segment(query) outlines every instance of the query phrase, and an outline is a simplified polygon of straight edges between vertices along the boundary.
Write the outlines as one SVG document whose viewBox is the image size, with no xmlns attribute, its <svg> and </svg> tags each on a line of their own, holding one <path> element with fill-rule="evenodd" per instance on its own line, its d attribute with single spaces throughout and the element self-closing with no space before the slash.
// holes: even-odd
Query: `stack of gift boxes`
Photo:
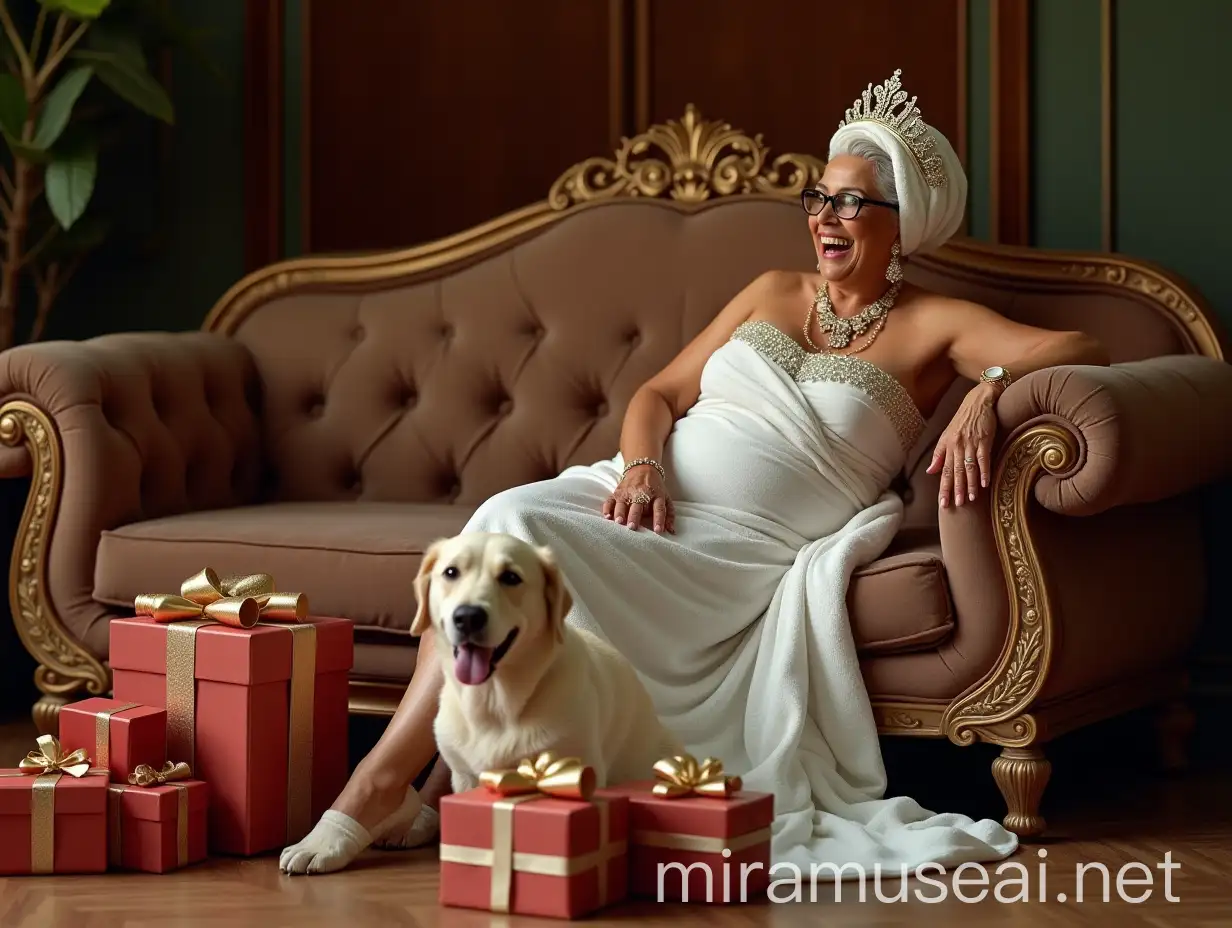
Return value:
<svg viewBox="0 0 1232 928">
<path fill-rule="evenodd" d="M 264 573 L 223 580 L 208 568 L 183 583 L 179 593 L 138 596 L 133 617 L 110 622 L 110 662 L 113 673 L 113 698 L 91 698 L 61 708 L 58 738 L 45 734 L 17 769 L 0 770 L 0 874 L 83 873 L 120 869 L 163 873 L 203 860 L 211 853 L 249 856 L 284 847 L 304 837 L 341 791 L 347 779 L 347 679 L 354 658 L 351 622 L 309 616 L 306 596 L 276 592 L 273 579 Z"/>
<path fill-rule="evenodd" d="M 521 761 L 516 768 L 484 772 L 480 787 L 441 799 L 440 902 L 445 905 L 544 917 L 577 918 L 634 896 L 663 901 L 735 903 L 763 898 L 769 884 L 773 794 L 743 790 L 740 777 L 725 774 L 720 760 L 679 756 L 662 758 L 643 781 L 595 789 L 593 770 L 580 758 L 557 757 L 549 753 Z"/>
<path fill-rule="evenodd" d="M 344 619 L 309 617 L 304 595 L 277 593 L 268 574 L 221 580 L 209 568 L 182 583 L 180 593 L 138 596 L 133 617 L 109 622 L 113 698 L 90 698 L 61 709 L 58 738 L 45 734 L 17 769 L 0 771 L 0 874 L 87 873 L 118 869 L 164 873 L 201 861 L 211 853 L 250 856 L 282 848 L 303 838 L 341 792 L 347 779 L 347 682 L 353 659 L 352 625 Z M 713 758 L 665 757 L 639 782 L 596 789 L 593 770 L 581 759 L 543 754 L 510 769 L 486 772 L 479 788 L 441 799 L 441 904 L 510 913 L 574 919 L 632 897 L 724 903 L 758 899 L 768 887 L 773 796 L 747 790 Z"/>
</svg>

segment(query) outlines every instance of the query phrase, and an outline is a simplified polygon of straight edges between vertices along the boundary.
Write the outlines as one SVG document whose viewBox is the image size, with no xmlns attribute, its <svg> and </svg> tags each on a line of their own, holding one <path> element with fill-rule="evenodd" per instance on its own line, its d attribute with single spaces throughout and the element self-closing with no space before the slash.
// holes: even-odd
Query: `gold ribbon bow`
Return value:
<svg viewBox="0 0 1232 928">
<path fill-rule="evenodd" d="M 684 754 L 662 759 L 656 762 L 653 769 L 660 782 L 654 783 L 653 792 L 656 796 L 672 799 L 692 795 L 726 798 L 742 788 L 741 777 L 723 774 L 722 761 L 709 756 L 699 763 L 692 755 Z"/>
<path fill-rule="evenodd" d="M 585 765 L 576 757 L 557 757 L 551 752 L 544 752 L 533 758 L 523 758 L 515 768 L 485 771 L 480 774 L 480 783 L 490 791 L 503 797 L 539 793 L 556 797 L 590 800 L 595 788 L 595 776 L 593 768 Z"/>
<path fill-rule="evenodd" d="M 179 595 L 163 593 L 140 594 L 133 600 L 137 615 L 151 617 L 155 622 L 169 624 L 166 645 L 166 709 L 168 717 L 167 752 L 188 758 L 191 766 L 198 766 L 195 751 L 195 633 L 199 627 L 216 622 L 245 630 L 258 624 L 279 623 L 293 635 L 289 702 L 286 842 L 295 844 L 312 828 L 312 762 L 316 653 L 316 627 L 305 620 L 309 610 L 306 593 L 277 593 L 272 575 L 260 573 L 222 579 L 208 566 L 182 583 Z"/>
<path fill-rule="evenodd" d="M 157 622 L 174 622 L 186 619 L 205 618 L 237 628 L 252 628 L 260 619 L 301 622 L 306 617 L 308 610 L 307 596 L 301 593 L 277 593 L 272 576 L 264 573 L 221 579 L 212 568 L 208 567 L 182 582 L 179 595 L 166 593 L 139 594 L 134 601 L 136 614 L 150 617 Z"/>
<path fill-rule="evenodd" d="M 190 766 L 184 762 L 175 762 L 167 761 L 161 770 L 156 770 L 149 765 L 141 764 L 137 766 L 127 779 L 129 784 L 140 787 L 149 787 L 165 785 L 173 781 L 191 778 L 192 774 Z"/>
<path fill-rule="evenodd" d="M 30 752 L 19 762 L 19 769 L 25 774 L 34 776 L 53 773 L 66 773 L 76 778 L 82 777 L 91 769 L 88 757 L 84 749 L 77 749 L 65 755 L 58 739 L 52 735 L 41 735 L 37 740 L 40 750 Z"/>
</svg>

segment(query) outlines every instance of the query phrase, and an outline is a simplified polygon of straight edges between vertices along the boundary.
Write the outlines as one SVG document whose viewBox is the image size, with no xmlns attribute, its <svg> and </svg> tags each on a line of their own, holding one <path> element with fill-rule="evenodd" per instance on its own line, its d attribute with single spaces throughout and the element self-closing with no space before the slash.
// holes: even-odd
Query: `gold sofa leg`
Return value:
<svg viewBox="0 0 1232 928">
<path fill-rule="evenodd" d="M 83 690 L 89 695 L 103 695 L 110 690 L 110 673 L 69 631 L 57 615 L 47 591 L 47 558 L 63 485 L 62 449 L 56 425 L 43 410 L 24 400 L 13 400 L 0 407 L 0 442 L 11 447 L 24 446 L 31 460 L 31 485 L 14 544 L 9 579 L 10 612 L 21 642 L 39 664 L 34 681 L 44 695 L 33 707 L 33 719 L 41 734 L 56 733 L 60 708 Z"/>
<path fill-rule="evenodd" d="M 992 772 L 1009 811 L 1003 820 L 1003 826 L 1023 839 L 1041 835 L 1046 827 L 1045 819 L 1039 814 L 1042 797 L 1051 774 L 1051 765 L 1040 746 L 1005 747 L 992 764 Z"/>
</svg>

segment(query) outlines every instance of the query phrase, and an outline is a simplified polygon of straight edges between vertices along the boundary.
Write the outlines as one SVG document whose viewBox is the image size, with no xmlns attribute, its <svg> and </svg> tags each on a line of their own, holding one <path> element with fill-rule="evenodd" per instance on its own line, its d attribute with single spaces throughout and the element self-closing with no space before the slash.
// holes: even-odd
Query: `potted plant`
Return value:
<svg viewBox="0 0 1232 928">
<path fill-rule="evenodd" d="M 175 113 L 168 93 L 152 73 L 147 60 L 148 46 L 176 41 L 178 28 L 158 0 L 0 0 L 0 132 L 7 157 L 0 167 L 0 351 L 19 343 L 17 327 L 24 308 L 33 314 L 27 337 L 32 342 L 40 337 L 53 304 L 85 255 L 101 242 L 106 224 L 99 218 L 86 216 L 99 168 L 99 153 L 114 125 L 112 104 L 130 107 L 171 126 Z"/>
</svg>

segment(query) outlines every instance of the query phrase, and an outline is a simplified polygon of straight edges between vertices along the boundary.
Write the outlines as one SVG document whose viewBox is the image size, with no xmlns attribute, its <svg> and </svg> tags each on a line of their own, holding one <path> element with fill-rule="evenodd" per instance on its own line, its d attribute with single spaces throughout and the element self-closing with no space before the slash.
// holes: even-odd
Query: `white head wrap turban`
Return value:
<svg viewBox="0 0 1232 928">
<path fill-rule="evenodd" d="M 881 121 L 857 117 L 855 121 L 847 120 L 832 137 L 830 144 L 830 158 L 841 152 L 847 142 L 857 139 L 869 141 L 886 152 L 892 161 L 899 203 L 900 247 L 904 255 L 932 250 L 942 245 L 959 230 L 966 205 L 968 182 L 960 160 L 945 136 L 920 120 L 917 124 L 934 140 L 929 154 L 938 157 L 946 179 L 944 186 L 929 186 L 925 173 L 912 150 L 896 131 Z"/>
</svg>

